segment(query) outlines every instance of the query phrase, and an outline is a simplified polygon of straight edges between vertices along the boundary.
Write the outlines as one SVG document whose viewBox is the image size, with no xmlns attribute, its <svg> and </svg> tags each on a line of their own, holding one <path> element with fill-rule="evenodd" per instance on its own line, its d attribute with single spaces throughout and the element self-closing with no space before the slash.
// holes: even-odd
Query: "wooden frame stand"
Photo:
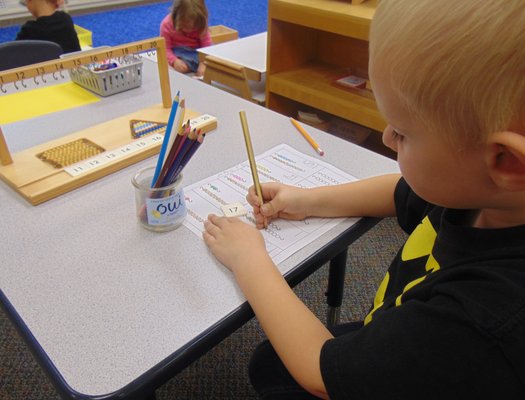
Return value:
<svg viewBox="0 0 525 400">
<path fill-rule="evenodd" d="M 52 74 L 101 60 L 157 49 L 158 69 L 162 98 L 162 103 L 117 118 L 19 152 L 11 155 L 3 134 L 0 128 L 0 178 L 32 204 L 36 205 L 70 191 L 151 156 L 159 152 L 163 140 L 149 140 L 145 137 L 133 140 L 130 131 L 130 120 L 140 120 L 162 122 L 167 122 L 170 113 L 172 102 L 164 38 L 159 37 L 110 48 L 79 53 L 59 60 L 54 60 L 0 72 L 0 85 L 48 74 Z M 78 165 L 79 173 L 71 173 L 76 165 L 57 167 L 39 158 L 43 152 L 82 141 L 92 143 L 103 152 L 96 159 L 88 158 Z M 216 120 L 212 118 L 202 120 L 201 128 L 205 133 L 216 128 Z M 197 113 L 186 109 L 185 120 L 197 117 Z M 92 164 L 92 168 L 81 169 L 86 162 Z"/>
</svg>

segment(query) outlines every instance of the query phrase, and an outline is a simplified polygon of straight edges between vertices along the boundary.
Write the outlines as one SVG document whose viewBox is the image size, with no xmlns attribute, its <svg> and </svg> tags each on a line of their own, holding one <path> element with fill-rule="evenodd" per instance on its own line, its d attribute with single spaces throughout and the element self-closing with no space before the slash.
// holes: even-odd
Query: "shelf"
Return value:
<svg viewBox="0 0 525 400">
<path fill-rule="evenodd" d="M 308 63 L 297 68 L 271 75 L 267 77 L 269 100 L 271 104 L 272 93 L 326 112 L 371 128 L 378 131 L 382 131 L 386 125 L 377 108 L 374 100 L 364 96 L 339 87 L 334 84 L 335 80 L 343 75 L 341 68 L 336 68 L 332 66 L 320 63 Z"/>
<path fill-rule="evenodd" d="M 368 41 L 370 21 L 372 20 L 377 4 L 377 0 L 370 0 L 359 5 L 352 5 L 350 2 L 341 0 L 271 0 L 271 20 L 279 20 L 337 34 Z"/>
</svg>

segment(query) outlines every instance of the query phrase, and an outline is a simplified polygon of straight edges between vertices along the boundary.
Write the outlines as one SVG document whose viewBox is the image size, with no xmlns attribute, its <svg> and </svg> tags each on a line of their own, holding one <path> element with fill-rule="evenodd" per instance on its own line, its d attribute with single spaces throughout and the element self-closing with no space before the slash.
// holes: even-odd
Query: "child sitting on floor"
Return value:
<svg viewBox="0 0 525 400">
<path fill-rule="evenodd" d="M 168 63 L 177 71 L 183 73 L 195 72 L 197 76 L 203 76 L 205 69 L 204 63 L 200 63 L 196 49 L 211 45 L 211 37 L 208 28 L 208 12 L 204 0 L 175 0 L 172 7 L 172 12 L 163 19 L 160 26 L 160 35 L 164 37 L 166 41 L 166 46 Z"/>
</svg>

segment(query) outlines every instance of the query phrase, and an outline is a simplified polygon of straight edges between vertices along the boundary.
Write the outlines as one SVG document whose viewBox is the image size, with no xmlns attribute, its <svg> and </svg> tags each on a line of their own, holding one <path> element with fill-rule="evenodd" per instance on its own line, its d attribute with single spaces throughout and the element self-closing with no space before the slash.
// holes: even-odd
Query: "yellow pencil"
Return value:
<svg viewBox="0 0 525 400">
<path fill-rule="evenodd" d="M 292 118 L 289 119 L 296 128 L 317 152 L 319 155 L 323 156 L 324 152 L 320 147 L 311 137 L 306 131 L 299 123 L 299 122 Z"/>
<path fill-rule="evenodd" d="M 262 191 L 258 175 L 256 162 L 254 157 L 248 125 L 245 112 L 241 110 L 239 113 L 242 127 L 246 146 L 251 171 L 254 184 L 259 201 L 261 206 L 263 205 Z"/>
</svg>

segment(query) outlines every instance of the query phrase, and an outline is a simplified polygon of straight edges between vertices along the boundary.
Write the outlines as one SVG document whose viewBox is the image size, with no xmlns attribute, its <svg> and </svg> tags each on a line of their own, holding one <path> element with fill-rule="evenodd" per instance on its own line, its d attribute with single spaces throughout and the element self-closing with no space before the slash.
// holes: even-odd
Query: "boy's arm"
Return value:
<svg viewBox="0 0 525 400">
<path fill-rule="evenodd" d="M 301 386 L 316 396 L 327 398 L 326 391 L 320 371 L 320 359 L 321 349 L 326 341 L 333 337 L 327 329 L 297 297 L 272 261 L 265 248 L 263 239 L 259 231 L 235 218 L 228 218 L 211 215 L 205 225 L 204 240 L 218 259 L 234 273 L 236 281 L 248 300 L 270 341 L 289 372 Z"/>
<path fill-rule="evenodd" d="M 306 189 L 275 183 L 266 183 L 262 185 L 264 203 L 261 207 L 253 185 L 249 190 L 247 197 L 248 202 L 252 205 L 256 221 L 256 225 L 259 229 L 265 226 L 268 220 L 279 218 L 301 220 L 309 216 L 326 217 L 359 217 L 363 216 L 378 217 L 387 217 L 396 215 L 394 199 L 394 192 L 401 175 L 397 174 L 390 174 L 365 179 L 345 184 Z"/>
<path fill-rule="evenodd" d="M 298 383 L 306 390 L 318 397 L 327 398 L 326 389 L 322 379 L 320 368 L 320 358 L 321 350 L 325 342 L 333 337 L 329 331 L 311 311 L 297 297 L 269 257 L 257 260 L 251 268 L 242 268 L 234 273 L 237 282 L 253 309 L 263 329 L 286 368 Z"/>
<path fill-rule="evenodd" d="M 322 217 L 338 217 L 351 216 L 358 217 L 362 216 L 379 217 L 388 217 L 395 216 L 396 212 L 394 200 L 394 192 L 397 184 L 402 175 L 399 174 L 388 174 L 364 179 L 346 184 L 334 186 L 328 186 L 312 189 L 312 195 L 310 201 L 308 215 Z"/>
</svg>

